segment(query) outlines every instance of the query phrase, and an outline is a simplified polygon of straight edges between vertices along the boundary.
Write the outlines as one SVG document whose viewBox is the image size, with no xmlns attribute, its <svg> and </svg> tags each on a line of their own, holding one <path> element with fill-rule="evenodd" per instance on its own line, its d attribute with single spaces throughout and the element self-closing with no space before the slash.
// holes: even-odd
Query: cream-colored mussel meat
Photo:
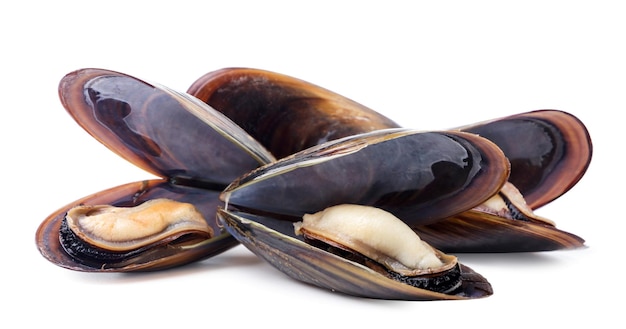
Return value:
<svg viewBox="0 0 626 329">
<path fill-rule="evenodd" d="M 312 244 L 323 247 L 332 252 L 362 264 L 392 279 L 406 283 L 417 287 L 446 293 L 455 289 L 461 284 L 460 271 L 456 256 L 447 255 L 433 248 L 425 242 L 406 224 L 390 213 L 378 208 L 358 205 L 344 204 L 331 207 L 317 213 L 304 215 L 303 220 L 294 224 L 296 234 L 301 235 Z"/>
<path fill-rule="evenodd" d="M 133 257 L 145 250 L 156 245 L 163 245 L 177 240 L 183 240 L 187 243 L 195 243 L 213 237 L 213 231 L 199 211 L 192 204 L 180 202 L 168 199 L 154 199 L 133 207 L 119 207 L 108 205 L 83 205 L 72 208 L 67 213 L 61 234 L 61 241 L 67 251 L 75 256 L 79 254 L 83 257 L 99 259 L 104 262 L 115 262 L 124 258 Z"/>
</svg>

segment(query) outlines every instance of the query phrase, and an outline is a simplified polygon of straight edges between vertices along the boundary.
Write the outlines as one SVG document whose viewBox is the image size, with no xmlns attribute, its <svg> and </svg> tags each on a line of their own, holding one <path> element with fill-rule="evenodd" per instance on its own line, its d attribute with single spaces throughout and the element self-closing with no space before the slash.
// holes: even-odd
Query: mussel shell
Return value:
<svg viewBox="0 0 626 329">
<path fill-rule="evenodd" d="M 491 286 L 485 278 L 465 265 L 461 265 L 462 277 L 463 282 L 459 290 L 448 295 L 414 287 L 388 278 L 364 266 L 305 243 L 295 235 L 291 221 L 248 214 L 237 211 L 218 209 L 218 218 L 224 222 L 227 230 L 241 242 L 244 246 L 282 272 L 294 279 L 332 291 L 360 297 L 383 299 L 408 300 L 454 300 L 487 297 L 493 293 Z"/>
<path fill-rule="evenodd" d="M 202 183 L 224 185 L 246 172 L 274 160 L 273 156 L 239 127 L 220 113 L 190 95 L 175 92 L 163 86 L 154 85 L 122 73 L 99 69 L 82 69 L 68 74 L 60 81 L 59 94 L 63 105 L 74 119 L 91 135 L 110 149 L 137 166 L 158 176 Z"/>
<path fill-rule="evenodd" d="M 509 116 L 459 128 L 460 130 L 478 134 L 496 143 L 503 151 L 511 163 L 511 173 L 509 181 L 515 185 L 525 197 L 527 203 L 531 208 L 535 209 L 548 203 L 562 195 L 570 189 L 582 178 L 590 163 L 592 156 L 592 144 L 590 136 L 584 124 L 577 118 L 571 114 L 555 110 L 538 110 Z"/>
<path fill-rule="evenodd" d="M 71 203 L 54 212 L 41 223 L 36 233 L 36 244 L 42 255 L 51 262 L 59 266 L 73 270 L 89 272 L 122 272 L 158 270 L 182 265 L 211 257 L 238 245 L 238 241 L 222 229 L 215 216 L 216 209 L 221 203 L 218 199 L 219 192 L 178 185 L 174 185 L 167 181 L 157 179 L 126 184 L 96 193 Z M 105 265 L 96 266 L 87 264 L 71 257 L 60 244 L 59 237 L 59 230 L 63 219 L 67 211 L 71 208 L 78 205 L 91 205 L 106 204 L 116 206 L 134 206 L 155 198 L 165 198 L 194 204 L 203 215 L 216 234 L 211 238 L 197 247 L 181 249 L 169 247 L 151 251 L 148 258 L 137 258 L 137 261 L 129 265 L 121 267 L 109 267 Z"/>
<path fill-rule="evenodd" d="M 368 108 L 345 97 L 311 83 L 285 75 L 269 71 L 247 68 L 226 68 L 208 73 L 193 83 L 188 92 L 224 114 L 240 126 L 278 158 L 284 157 L 313 146 L 332 140 L 356 134 L 382 129 L 400 127 L 388 118 Z"/>
<path fill-rule="evenodd" d="M 416 226 L 412 228 L 420 237 L 434 247 L 448 253 L 514 252 L 533 252 L 580 248 L 584 246 L 584 239 L 571 233 L 566 232 L 547 224 L 502 218 L 485 212 L 470 210 L 431 224 Z"/>
<path fill-rule="evenodd" d="M 509 164 L 499 148 L 491 142 L 473 134 L 454 132 L 422 132 L 405 129 L 389 129 L 347 137 L 311 148 L 262 167 L 236 180 L 225 189 L 220 198 L 226 202 L 252 211 L 299 217 L 307 213 L 314 213 L 336 204 L 356 204 L 373 206 L 390 212 L 410 225 L 424 224 L 454 215 L 477 206 L 496 193 L 506 181 L 509 171 Z"/>
</svg>

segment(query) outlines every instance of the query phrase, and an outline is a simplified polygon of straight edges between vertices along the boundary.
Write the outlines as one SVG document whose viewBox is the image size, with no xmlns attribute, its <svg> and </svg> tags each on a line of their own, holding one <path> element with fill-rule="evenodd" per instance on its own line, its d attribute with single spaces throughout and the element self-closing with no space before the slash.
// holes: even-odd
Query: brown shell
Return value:
<svg viewBox="0 0 626 329">
<path fill-rule="evenodd" d="M 247 68 L 226 68 L 206 74 L 193 83 L 188 92 L 223 113 L 246 131 L 274 154 L 278 159 L 327 141 L 374 130 L 400 127 L 388 118 L 364 106 L 345 97 L 311 83 L 285 75 L 269 71 Z"/>
</svg>

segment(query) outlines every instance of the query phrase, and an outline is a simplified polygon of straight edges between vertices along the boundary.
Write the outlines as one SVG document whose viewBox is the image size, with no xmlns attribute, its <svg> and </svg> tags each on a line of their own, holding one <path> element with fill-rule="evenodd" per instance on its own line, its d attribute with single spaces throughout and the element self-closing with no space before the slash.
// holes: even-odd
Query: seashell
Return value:
<svg viewBox="0 0 626 329">
<path fill-rule="evenodd" d="M 431 224 L 414 226 L 413 229 L 425 240 L 437 248 L 451 253 L 482 252 L 532 252 L 579 248 L 584 247 L 584 239 L 574 234 L 558 229 L 553 221 L 536 215 L 526 203 L 523 197 L 513 184 L 507 182 L 500 191 L 486 202 L 472 209 Z"/>
<path fill-rule="evenodd" d="M 211 257 L 238 245 L 237 241 L 221 227 L 215 218 L 216 209 L 221 203 L 218 199 L 219 192 L 172 184 L 165 179 L 156 179 L 125 184 L 84 197 L 59 209 L 47 217 L 40 225 L 36 233 L 36 244 L 41 254 L 52 263 L 61 267 L 73 270 L 89 272 L 113 272 L 154 271 L 179 266 Z M 118 207 L 135 207 L 148 201 L 163 198 L 183 203 L 193 204 L 213 233 L 210 237 L 205 234 L 205 238 L 201 241 L 189 242 L 182 244 L 177 241 L 151 245 L 149 249 L 143 248 L 141 253 L 114 263 L 109 260 L 96 260 L 82 257 L 68 251 L 61 242 L 61 229 L 66 215 L 71 208 L 106 205 Z"/>
<path fill-rule="evenodd" d="M 538 110 L 486 121 L 458 128 L 460 130 L 477 134 L 494 142 L 501 148 L 511 163 L 511 173 L 509 181 L 519 189 L 529 207 L 535 209 L 540 207 L 558 198 L 574 186 L 582 177 L 590 164 L 592 156 L 592 142 L 588 131 L 583 123 L 573 115 L 562 111 L 554 110 Z"/>
<path fill-rule="evenodd" d="M 444 276 L 439 272 L 433 274 L 430 281 L 425 279 L 417 286 L 410 285 L 400 278 L 393 278 L 372 261 L 366 266 L 355 259 L 368 263 L 367 259 L 351 253 L 340 252 L 336 247 L 331 248 L 315 246 L 305 241 L 301 235 L 297 235 L 293 225 L 293 219 L 289 220 L 247 213 L 234 209 L 225 210 L 220 208 L 218 212 L 218 218 L 225 223 L 226 229 L 251 251 L 291 278 L 328 290 L 359 297 L 402 300 L 454 300 L 480 298 L 490 296 L 493 292 L 491 285 L 484 277 L 465 265 L 459 264 L 454 256 L 443 256 L 446 270 Z M 443 287 L 445 292 L 427 289 L 432 286 Z M 393 225 L 385 225 L 380 229 L 386 229 Z"/>
<path fill-rule="evenodd" d="M 239 208 L 258 212 L 297 217 L 307 213 L 313 213 L 337 204 L 356 204 L 373 206 L 390 212 L 412 226 L 434 222 L 470 209 L 482 203 L 498 192 L 508 177 L 509 165 L 501 150 L 493 143 L 476 135 L 458 132 L 423 132 L 406 129 L 388 129 L 348 137 L 313 147 L 252 171 L 231 183 L 221 194 L 221 199 Z"/>
<path fill-rule="evenodd" d="M 222 113 L 242 128 L 263 145 L 277 158 L 282 158 L 307 148 L 340 138 L 381 129 L 398 128 L 398 124 L 374 110 L 338 94 L 308 82 L 289 76 L 269 71 L 249 68 L 226 68 L 206 74 L 193 83 L 188 92 Z"/>
<path fill-rule="evenodd" d="M 462 282 L 458 267 L 458 259 L 454 256 L 445 254 L 433 248 L 422 240 L 410 227 L 393 215 L 378 208 L 366 206 L 343 204 L 327 208 L 314 214 L 305 214 L 302 221 L 294 223 L 296 235 L 303 235 L 305 241 L 313 245 L 319 245 L 328 251 L 338 254 L 369 267 L 390 278 L 416 287 L 449 294 L 458 288 Z"/>
<path fill-rule="evenodd" d="M 82 69 L 68 74 L 60 82 L 59 93 L 62 104 L 79 125 L 95 138 L 114 152 L 135 165 L 159 177 L 165 177 L 198 185 L 204 184 L 222 186 L 227 184 L 237 177 L 263 164 L 276 160 L 264 147 L 253 139 L 242 129 L 217 111 L 192 96 L 174 91 L 162 85 L 151 84 L 125 74 L 101 69 Z"/>
</svg>

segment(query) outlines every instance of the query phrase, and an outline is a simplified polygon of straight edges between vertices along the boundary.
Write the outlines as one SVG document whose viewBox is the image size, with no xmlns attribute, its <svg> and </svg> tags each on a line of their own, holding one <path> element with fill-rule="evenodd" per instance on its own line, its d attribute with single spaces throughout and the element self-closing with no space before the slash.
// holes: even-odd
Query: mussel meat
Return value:
<svg viewBox="0 0 626 329">
<path fill-rule="evenodd" d="M 204 241 L 213 237 L 214 233 L 212 228 L 207 223 L 203 215 L 194 205 L 167 199 L 153 199 L 133 207 L 119 207 L 108 205 L 80 205 L 68 210 L 60 229 L 60 242 L 66 252 L 74 258 L 89 265 L 104 267 L 122 267 L 131 262 L 138 262 L 138 257 L 146 257 L 146 251 L 152 252 L 156 249 L 166 246 L 172 248 L 190 246 Z"/>
<path fill-rule="evenodd" d="M 461 285 L 461 277 L 457 258 L 451 255 L 447 255 L 433 248 L 422 240 L 411 228 L 395 216 L 381 209 L 367 206 L 343 204 L 327 208 L 314 214 L 305 214 L 302 221 L 294 223 L 296 235 L 302 235 L 309 244 L 320 246 L 329 251 L 369 267 L 390 278 L 416 287 L 449 294 Z"/>
<path fill-rule="evenodd" d="M 125 184 L 87 196 L 60 208 L 45 219 L 39 227 L 36 234 L 36 243 L 42 255 L 56 265 L 73 270 L 93 272 L 114 272 L 147 271 L 163 269 L 182 265 L 214 256 L 237 245 L 237 240 L 227 233 L 215 219 L 216 208 L 222 203 L 218 200 L 219 191 L 206 190 L 188 186 L 174 184 L 164 179 L 156 179 Z M 107 258 L 101 259 L 90 257 L 85 257 L 79 252 L 73 250 L 77 245 L 69 246 L 62 243 L 62 225 L 69 210 L 77 207 L 98 206 L 105 205 L 117 207 L 132 208 L 152 200 L 164 198 L 193 205 L 203 217 L 213 234 L 202 242 L 182 244 L 180 240 L 154 244 L 131 257 L 123 256 L 127 260 L 114 262 Z M 101 245 L 104 254 L 112 254 L 119 253 Z"/>
</svg>

